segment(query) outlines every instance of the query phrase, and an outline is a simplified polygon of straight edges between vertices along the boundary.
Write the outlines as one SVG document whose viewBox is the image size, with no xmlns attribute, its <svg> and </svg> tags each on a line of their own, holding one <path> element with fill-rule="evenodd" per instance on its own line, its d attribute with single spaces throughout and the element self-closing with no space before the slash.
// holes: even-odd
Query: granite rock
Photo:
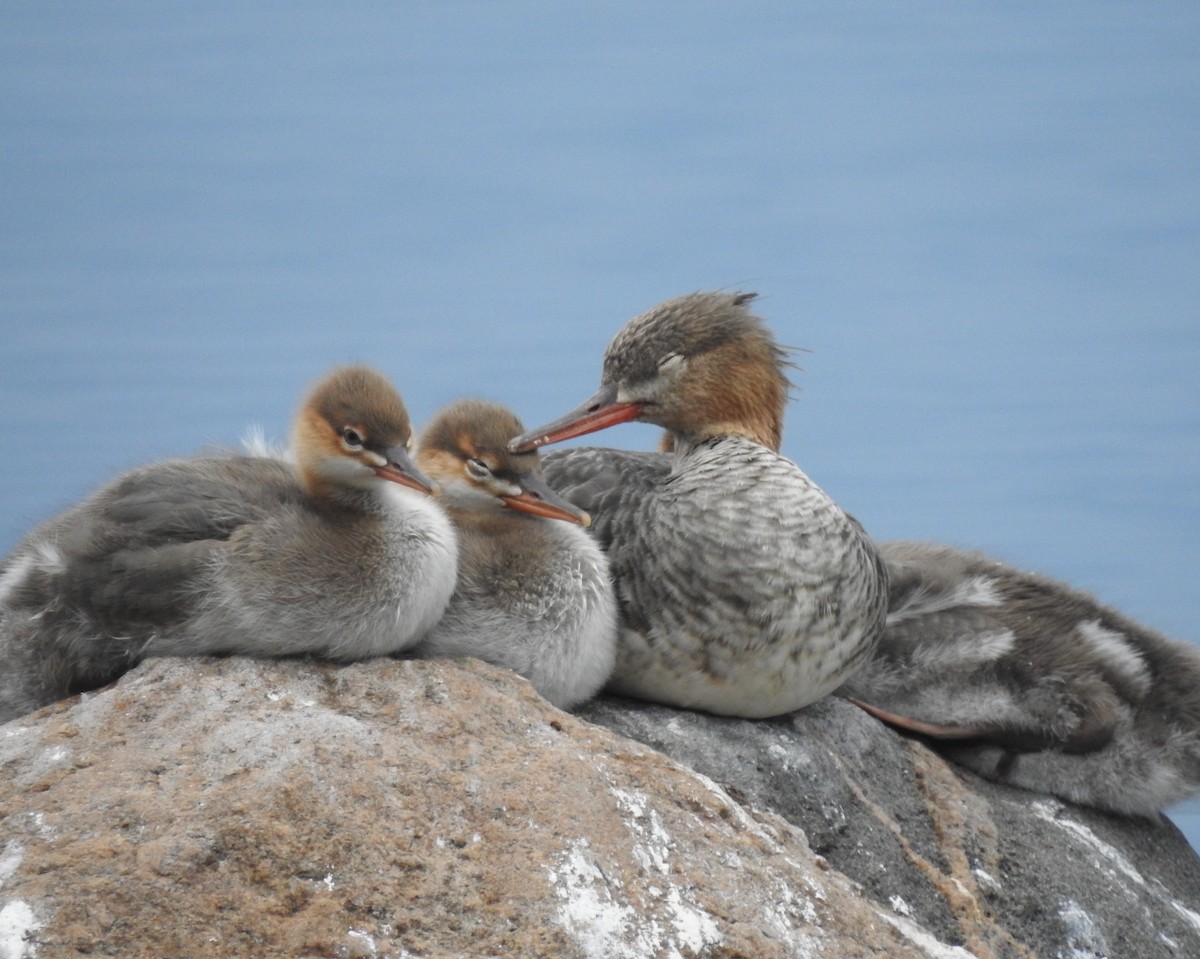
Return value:
<svg viewBox="0 0 1200 959">
<path fill-rule="evenodd" d="M 769 812 L 745 806 L 712 781 L 631 740 L 556 710 L 510 673 L 478 663 L 373 661 L 342 668 L 314 663 L 230 659 L 148 661 L 112 687 L 0 727 L 0 956 L 247 957 L 460 956 L 649 957 L 924 956 L 926 935 L 915 923 L 862 898 L 854 884 L 810 850 L 800 829 Z"/>
<path fill-rule="evenodd" d="M 789 716 L 767 721 L 751 721 L 691 713 L 648 704 L 599 699 L 585 706 L 584 716 L 654 748 L 719 783 L 747 807 L 771 811 L 804 829 L 810 847 L 835 869 L 860 883 L 866 899 L 914 920 L 940 942 L 958 946 L 983 959 L 1119 957 L 1123 959 L 1178 959 L 1200 955 L 1200 859 L 1169 820 L 1121 817 L 983 779 L 948 763 L 919 740 L 903 737 L 844 700 L 831 697 Z"/>
<path fill-rule="evenodd" d="M 976 780 L 837 699 L 780 720 L 752 723 L 603 698 L 575 717 L 551 707 L 514 674 L 476 662 L 378 660 L 349 666 L 236 659 L 150 660 L 112 686 L 0 726 L 0 958 L 102 955 L 129 957 L 749 957 L 1200 956 L 1200 863 L 1170 824 L 1110 817 Z"/>
</svg>

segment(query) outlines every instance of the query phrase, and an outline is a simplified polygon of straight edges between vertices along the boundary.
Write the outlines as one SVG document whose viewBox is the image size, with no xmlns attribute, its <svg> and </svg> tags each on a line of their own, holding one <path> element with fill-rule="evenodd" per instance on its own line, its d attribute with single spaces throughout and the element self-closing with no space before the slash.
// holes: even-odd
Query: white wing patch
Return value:
<svg viewBox="0 0 1200 959">
<path fill-rule="evenodd" d="M 1097 620 L 1089 620 L 1078 624 L 1075 631 L 1091 649 L 1102 663 L 1121 675 L 1143 695 L 1149 692 L 1151 680 L 1147 667 L 1141 655 L 1125 634 L 1108 629 Z"/>
<path fill-rule="evenodd" d="M 886 622 L 890 625 L 910 619 L 961 607 L 997 607 L 1003 602 L 996 589 L 995 580 L 982 575 L 978 575 L 957 583 L 952 588 L 939 591 L 932 591 L 925 587 L 919 588 L 899 607 L 888 614 Z"/>
<path fill-rule="evenodd" d="M 980 664 L 997 660 L 1011 652 L 1015 646 L 1015 636 L 1012 630 L 1003 629 L 977 633 L 967 632 L 950 642 L 921 644 L 913 653 L 913 667 L 925 669 L 939 667 L 946 664 L 963 665 Z"/>
<path fill-rule="evenodd" d="M 0 577 L 0 605 L 6 604 L 10 595 L 22 582 L 29 573 L 36 569 L 52 575 L 62 572 L 64 568 L 62 554 L 54 544 L 44 539 L 33 543 L 27 551 L 16 558 Z"/>
</svg>

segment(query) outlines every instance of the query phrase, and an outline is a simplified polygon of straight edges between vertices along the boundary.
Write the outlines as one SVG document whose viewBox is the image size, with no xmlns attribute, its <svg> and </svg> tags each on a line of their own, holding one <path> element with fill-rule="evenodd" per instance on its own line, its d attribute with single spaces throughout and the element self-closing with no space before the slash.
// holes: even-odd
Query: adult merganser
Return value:
<svg viewBox="0 0 1200 959">
<path fill-rule="evenodd" d="M 504 407 L 480 401 L 461 401 L 443 410 L 422 432 L 416 461 L 438 483 L 438 495 L 457 527 L 459 550 L 458 585 L 441 620 L 414 650 L 416 656 L 473 656 L 514 670 L 529 679 L 537 691 L 557 707 L 568 708 L 593 696 L 610 676 L 616 653 L 616 609 L 606 561 L 597 544 L 578 527 L 590 524 L 588 515 L 555 493 L 540 477 L 537 453 L 508 453 L 505 442 L 523 429 L 515 416 Z"/>
<path fill-rule="evenodd" d="M 724 714 L 763 718 L 797 709 L 831 692 L 871 653 L 881 632 L 887 597 L 886 572 L 867 534 L 793 463 L 777 453 L 788 389 L 785 354 L 749 306 L 753 293 L 695 293 L 665 302 L 627 323 L 605 350 L 600 392 L 560 419 L 514 438 L 508 448 L 522 452 L 636 418 L 668 430 L 672 453 L 639 453 L 583 448 L 548 454 L 543 465 L 551 486 L 591 513 L 614 574 L 621 621 L 618 659 L 610 689 L 621 694 Z"/>
<path fill-rule="evenodd" d="M 930 736 L 955 761 L 989 778 L 1116 812 L 1148 815 L 1200 791 L 1200 653 L 1191 645 L 1169 640 L 1065 584 L 1000 563 L 984 555 L 931 544 L 896 542 L 879 546 L 891 572 L 891 602 L 884 637 L 873 657 L 838 691 L 892 725 Z"/>
<path fill-rule="evenodd" d="M 277 459 L 232 454 L 162 462 L 128 472 L 28 535 L 0 565 L 0 722 L 70 694 L 109 682 L 147 656 L 235 654 L 274 656 L 307 653 L 346 661 L 393 652 L 410 646 L 438 620 L 453 590 L 456 570 L 455 535 L 451 523 L 431 496 L 431 482 L 411 463 L 406 448 L 412 434 L 404 404 L 385 377 L 357 365 L 337 370 L 316 385 L 298 413 L 293 430 L 294 465 Z"/>
</svg>

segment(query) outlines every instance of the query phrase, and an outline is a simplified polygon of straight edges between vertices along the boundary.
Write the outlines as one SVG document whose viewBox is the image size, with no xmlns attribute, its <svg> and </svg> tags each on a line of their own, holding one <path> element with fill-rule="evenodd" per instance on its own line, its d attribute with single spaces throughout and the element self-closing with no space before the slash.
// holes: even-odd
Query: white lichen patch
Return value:
<svg viewBox="0 0 1200 959">
<path fill-rule="evenodd" d="M 33 959 L 36 955 L 36 946 L 31 940 L 32 935 L 41 925 L 30 906 L 22 900 L 14 900 L 0 908 L 0 959 Z"/>
<path fill-rule="evenodd" d="M 671 838 L 663 826 L 659 815 L 649 804 L 645 796 L 613 787 L 612 791 L 628 825 L 642 839 L 634 845 L 634 855 L 642 869 L 668 875 L 668 861 L 671 850 Z"/>
<path fill-rule="evenodd" d="M 55 836 L 55 828 L 48 824 L 44 813 L 40 811 L 14 812 L 5 822 L 6 832 L 14 838 L 21 835 L 48 838 Z M 0 883 L 4 877 L 0 871 Z M 15 845 L 15 838 L 10 845 Z M 6 852 L 9 847 L 5 846 Z"/>
<path fill-rule="evenodd" d="M 61 764 L 70 758 L 70 751 L 65 747 L 61 745 L 57 745 L 43 751 L 41 757 L 44 761 L 50 764 Z"/>
<path fill-rule="evenodd" d="M 305 708 L 310 708 L 317 705 L 317 700 L 310 696 L 298 695 L 291 689 L 279 689 L 268 687 L 265 692 L 265 696 L 268 702 L 275 703 L 283 703 L 287 705 Z"/>
<path fill-rule="evenodd" d="M 48 777 L 52 777 L 61 771 L 65 763 L 69 763 L 73 755 L 69 748 L 61 744 L 43 746 L 32 742 L 21 744 L 14 744 L 14 750 L 22 750 L 22 763 L 13 771 L 13 781 L 29 784 Z"/>
<path fill-rule="evenodd" d="M 1200 914 L 1184 906 L 1175 900 L 1171 900 L 1170 904 L 1175 911 L 1179 914 L 1200 934 Z"/>
<path fill-rule="evenodd" d="M 5 845 L 3 853 L 0 853 L 0 888 L 4 883 L 16 870 L 22 861 L 24 850 L 20 844 L 14 841 L 10 841 Z"/>
<path fill-rule="evenodd" d="M 766 918 L 766 926 L 772 933 L 794 945 L 802 945 L 812 941 L 810 937 L 803 935 L 792 920 L 797 914 L 810 927 L 819 926 L 819 918 L 811 901 L 799 898 L 788 884 L 779 882 Z"/>
<path fill-rule="evenodd" d="M 1062 816 L 1063 807 L 1057 803 L 1046 801 L 1033 802 L 1031 807 L 1038 817 L 1063 829 L 1075 837 L 1098 856 L 1095 863 L 1099 869 L 1107 874 L 1132 899 L 1136 900 L 1140 898 L 1137 887 L 1173 910 L 1200 935 L 1200 914 L 1176 901 L 1159 882 L 1148 883 L 1137 868 L 1118 850 L 1101 839 L 1087 826 Z"/>
<path fill-rule="evenodd" d="M 665 890 L 661 889 L 657 895 L 664 903 L 666 915 L 674 930 L 674 938 L 682 946 L 697 954 L 709 945 L 718 943 L 721 938 L 716 921 L 691 898 L 690 891 L 679 887 L 671 878 L 670 858 L 674 848 L 674 841 L 664 826 L 658 811 L 651 806 L 644 795 L 614 787 L 612 790 L 627 825 L 637 837 L 633 850 L 634 858 L 645 871 L 657 874 Z"/>
<path fill-rule="evenodd" d="M 597 862 L 586 839 L 576 839 L 547 873 L 560 901 L 558 920 L 587 959 L 637 959 L 650 955 L 681 959 L 686 955 L 696 955 L 722 939 L 714 919 L 689 899 L 686 890 L 669 881 L 669 865 L 663 848 L 645 848 L 662 842 L 667 833 L 660 822 L 644 826 L 656 839 L 638 843 L 633 856 L 642 868 L 658 874 L 660 880 L 642 892 L 657 902 L 661 909 L 636 908 L 629 900 L 630 892 L 618 877 L 608 875 Z M 627 794 L 627 801 L 644 809 L 644 798 Z M 665 923 L 657 914 L 665 914 Z"/>
<path fill-rule="evenodd" d="M 557 918 L 583 956 L 622 959 L 652 955 L 674 959 L 705 954 L 725 938 L 716 917 L 701 904 L 694 885 L 682 881 L 674 860 L 681 848 L 660 811 L 639 791 L 610 785 L 618 809 L 633 840 L 627 866 L 611 865 L 580 838 L 559 855 L 547 874 L 558 899 Z M 764 893 L 759 902 L 759 928 L 771 939 L 787 942 L 798 959 L 817 956 L 822 952 L 821 922 L 816 904 L 827 899 L 824 887 L 812 875 L 813 866 L 790 854 L 792 844 L 805 845 L 803 832 L 782 821 L 761 820 L 732 799 L 719 785 L 692 772 L 692 777 L 704 785 L 729 813 L 729 824 L 768 847 L 789 876 L 777 877 L 769 894 Z M 735 872 L 740 859 L 734 852 L 717 860 Z"/>
<path fill-rule="evenodd" d="M 973 867 L 972 872 L 978 885 L 983 891 L 993 894 L 1000 894 L 1003 890 L 1002 884 L 991 874 L 981 867 Z"/>
<path fill-rule="evenodd" d="M 564 853 L 555 867 L 547 869 L 549 879 L 561 901 L 557 914 L 560 922 L 584 955 L 590 959 L 636 959 L 647 952 L 636 940 L 637 913 L 631 906 L 615 901 L 609 887 L 609 880 L 593 859 L 586 839 L 577 839 Z M 618 880 L 614 888 L 621 888 Z"/>
<path fill-rule="evenodd" d="M 784 771 L 789 771 L 790 767 L 788 760 L 789 755 L 787 750 L 781 745 L 777 743 L 772 743 L 767 748 L 767 754 L 773 759 L 779 762 Z"/>
<path fill-rule="evenodd" d="M 718 925 L 711 915 L 686 898 L 677 886 L 672 886 L 667 889 L 666 898 L 667 913 L 674 930 L 674 937 L 677 942 L 694 954 L 700 954 L 710 945 L 717 945 L 722 939 Z"/>
<path fill-rule="evenodd" d="M 1038 817 L 1061 828 L 1077 838 L 1082 843 L 1090 848 L 1102 858 L 1095 861 L 1100 868 L 1118 881 L 1122 875 L 1138 886 L 1145 887 L 1146 883 L 1139 871 L 1125 857 L 1119 850 L 1102 840 L 1089 828 L 1083 824 L 1058 815 L 1063 808 L 1055 803 L 1039 801 L 1033 803 L 1031 808 Z"/>
<path fill-rule="evenodd" d="M 1077 903 L 1071 899 L 1059 904 L 1058 915 L 1064 929 L 1067 951 L 1058 953 L 1064 959 L 1101 959 L 1109 954 L 1108 946 L 1100 929 L 1091 916 Z"/>
<path fill-rule="evenodd" d="M 377 945 L 373 936 L 364 930 L 350 929 L 347 934 L 348 938 L 352 939 L 359 948 L 358 953 L 375 959 L 379 954 Z"/>
<path fill-rule="evenodd" d="M 879 915 L 890 925 L 903 935 L 906 939 L 932 959 L 975 959 L 974 954 L 961 947 L 946 945 L 911 920 L 901 916 L 880 912 Z"/>
</svg>

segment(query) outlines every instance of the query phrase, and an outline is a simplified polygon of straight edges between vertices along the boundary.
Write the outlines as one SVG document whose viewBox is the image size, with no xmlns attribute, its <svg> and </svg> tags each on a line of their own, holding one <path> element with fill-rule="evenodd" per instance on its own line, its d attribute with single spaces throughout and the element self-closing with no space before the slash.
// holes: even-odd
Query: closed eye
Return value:
<svg viewBox="0 0 1200 959">
<path fill-rule="evenodd" d="M 678 353 L 670 353 L 660 359 L 658 363 L 658 370 L 660 374 L 669 374 L 679 371 L 686 363 L 685 357 Z"/>
<path fill-rule="evenodd" d="M 469 458 L 466 462 L 466 469 L 469 475 L 476 479 L 484 479 L 492 476 L 492 471 L 483 461 L 475 458 Z"/>
</svg>

